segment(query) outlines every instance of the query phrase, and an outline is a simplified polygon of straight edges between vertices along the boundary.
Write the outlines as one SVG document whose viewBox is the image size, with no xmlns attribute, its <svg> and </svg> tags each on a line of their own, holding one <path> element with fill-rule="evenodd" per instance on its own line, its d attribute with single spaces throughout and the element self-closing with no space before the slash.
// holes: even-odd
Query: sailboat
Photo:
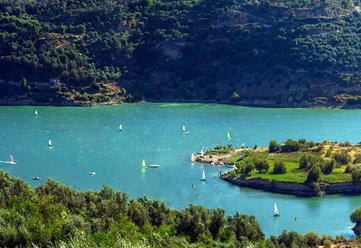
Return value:
<svg viewBox="0 0 361 248">
<path fill-rule="evenodd" d="M 37 110 L 35 110 L 35 116 L 39 115 L 38 114 Z"/>
<path fill-rule="evenodd" d="M 88 174 L 91 176 L 95 176 L 96 174 L 96 172 L 92 171 L 91 170 Z"/>
<path fill-rule="evenodd" d="M 122 124 L 120 124 L 118 130 L 121 131 L 122 131 Z"/>
<path fill-rule="evenodd" d="M 148 167 L 146 166 L 146 162 L 143 158 L 142 163 L 142 167 L 144 168 Z"/>
<path fill-rule="evenodd" d="M 274 203 L 274 216 L 276 217 L 280 216 L 276 203 Z"/>
<path fill-rule="evenodd" d="M 193 152 L 191 155 L 191 161 L 195 161 L 195 157 Z"/>
<path fill-rule="evenodd" d="M 190 132 L 186 130 L 186 126 L 184 124 L 182 127 L 182 134 L 187 134 Z"/>
<path fill-rule="evenodd" d="M 16 162 L 13 156 L 11 154 L 10 156 L 10 160 L 9 164 L 11 164 L 15 165 L 16 163 Z"/>
<path fill-rule="evenodd" d="M 203 169 L 202 174 L 201 181 L 206 181 L 205 171 Z"/>
<path fill-rule="evenodd" d="M 200 152 L 200 156 L 203 157 L 204 157 L 204 152 L 203 147 Z"/>
<path fill-rule="evenodd" d="M 52 149 L 53 148 L 52 141 L 49 139 L 48 143 L 49 149 Z"/>
<path fill-rule="evenodd" d="M 228 130 L 227 135 L 228 140 L 231 140 L 231 135 L 229 131 Z"/>
<path fill-rule="evenodd" d="M 148 167 L 153 168 L 158 168 L 161 166 L 158 164 L 149 164 Z M 153 151 L 152 154 L 152 161 L 154 161 L 153 158 Z"/>
</svg>

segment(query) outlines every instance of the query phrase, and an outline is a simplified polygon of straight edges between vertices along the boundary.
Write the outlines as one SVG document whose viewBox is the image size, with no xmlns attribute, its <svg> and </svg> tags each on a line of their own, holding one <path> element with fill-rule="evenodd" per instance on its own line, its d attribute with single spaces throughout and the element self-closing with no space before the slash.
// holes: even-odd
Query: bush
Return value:
<svg viewBox="0 0 361 248">
<path fill-rule="evenodd" d="M 351 165 L 347 165 L 345 169 L 344 173 L 352 173 L 353 170 L 357 168 L 356 167 Z"/>
<path fill-rule="evenodd" d="M 336 161 L 338 163 L 342 165 L 347 165 L 349 161 L 349 159 L 348 152 L 345 151 L 341 152 L 335 153 L 334 158 Z"/>
<path fill-rule="evenodd" d="M 287 172 L 287 168 L 284 163 L 283 161 L 276 161 L 274 165 L 273 172 L 276 174 L 283 174 Z"/>
<path fill-rule="evenodd" d="M 306 237 L 308 247 L 317 247 L 319 242 L 318 235 L 313 231 L 311 231 L 305 234 L 305 239 Z"/>
<path fill-rule="evenodd" d="M 333 148 L 331 145 L 327 150 L 325 154 L 325 157 L 331 157 Z"/>
<path fill-rule="evenodd" d="M 325 248 L 330 248 L 332 243 L 331 242 L 330 240 L 325 240 L 321 243 L 323 244 Z"/>
<path fill-rule="evenodd" d="M 259 172 L 260 173 L 267 173 L 269 169 L 269 165 L 267 161 L 268 160 L 261 159 L 263 160 L 259 159 L 256 159 L 254 162 L 255 167 Z"/>
<path fill-rule="evenodd" d="M 320 176 L 321 171 L 319 167 L 317 166 L 313 166 L 309 171 L 307 177 L 307 182 L 317 182 Z"/>
<path fill-rule="evenodd" d="M 279 247 L 307 247 L 306 239 L 301 235 L 293 231 L 287 232 L 288 231 L 283 231 L 279 237 L 278 239 Z"/>
<path fill-rule="evenodd" d="M 361 163 L 361 153 L 360 155 L 359 153 L 355 155 L 355 160 L 352 162 L 355 164 Z"/>
<path fill-rule="evenodd" d="M 356 209 L 351 213 L 350 218 L 350 220 L 351 222 L 356 224 L 361 222 L 361 207 L 360 207 Z"/>
<path fill-rule="evenodd" d="M 269 142 L 269 151 L 270 153 L 277 152 L 279 151 L 280 147 L 278 143 L 276 142 L 278 141 L 272 140 Z"/>
<path fill-rule="evenodd" d="M 255 168 L 255 167 L 254 163 L 250 160 L 246 160 L 244 164 L 242 166 L 240 170 L 241 173 L 245 175 L 249 175 Z"/>
<path fill-rule="evenodd" d="M 301 158 L 299 164 L 299 169 L 308 169 L 312 167 L 314 163 L 313 158 L 313 156 L 309 154 L 304 154 Z"/>
<path fill-rule="evenodd" d="M 323 174 L 327 175 L 331 174 L 333 169 L 335 165 L 335 160 L 330 160 L 332 161 L 326 161 L 321 168 Z"/>
<path fill-rule="evenodd" d="M 301 149 L 302 145 L 303 144 L 299 142 L 291 139 L 287 139 L 289 140 L 286 140 L 284 145 L 281 146 L 281 151 L 284 152 L 292 152 L 299 151 Z"/>
<path fill-rule="evenodd" d="M 358 169 L 354 169 L 352 172 L 352 181 L 355 182 L 360 182 L 361 178 L 361 171 Z"/>
</svg>

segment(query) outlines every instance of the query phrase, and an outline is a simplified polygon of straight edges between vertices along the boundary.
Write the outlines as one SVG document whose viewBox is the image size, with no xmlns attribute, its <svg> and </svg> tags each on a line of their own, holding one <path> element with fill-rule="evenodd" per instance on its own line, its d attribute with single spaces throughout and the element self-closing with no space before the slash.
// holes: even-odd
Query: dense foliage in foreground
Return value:
<svg viewBox="0 0 361 248">
<path fill-rule="evenodd" d="M 0 0 L 0 99 L 11 99 L 15 101 L 32 97 L 39 102 L 54 103 L 63 99 L 69 99 L 79 102 L 104 102 L 116 97 L 123 100 L 144 99 L 170 99 L 189 100 L 193 99 L 260 104 L 264 103 L 279 106 L 304 106 L 328 104 L 360 104 L 361 94 L 359 90 L 361 50 L 359 0 L 318 0 L 314 1 L 262 0 L 190 0 L 186 1 L 176 0 L 91 0 L 87 1 L 71 0 L 50 1 Z"/>
<path fill-rule="evenodd" d="M 0 247 L 29 246 L 35 245 L 39 247 L 52 246 L 65 247 L 69 246 L 80 247 L 238 247 L 245 247 L 253 245 L 257 247 L 300 247 L 315 246 L 319 244 L 325 245 L 337 242 L 346 243 L 342 237 L 338 237 L 334 240 L 328 236 L 319 237 L 313 232 L 308 233 L 304 236 L 291 232 L 284 231 L 279 237 L 271 237 L 266 241 L 258 223 L 253 216 L 242 215 L 238 213 L 233 216 L 225 216 L 222 209 L 209 210 L 200 206 L 191 205 L 184 210 L 172 210 L 166 207 L 165 203 L 150 200 L 145 197 L 130 201 L 125 193 L 115 192 L 110 188 L 104 187 L 100 192 L 86 191 L 77 191 L 51 180 L 33 189 L 27 184 L 21 180 L 10 176 L 4 172 L 0 170 Z"/>
</svg>

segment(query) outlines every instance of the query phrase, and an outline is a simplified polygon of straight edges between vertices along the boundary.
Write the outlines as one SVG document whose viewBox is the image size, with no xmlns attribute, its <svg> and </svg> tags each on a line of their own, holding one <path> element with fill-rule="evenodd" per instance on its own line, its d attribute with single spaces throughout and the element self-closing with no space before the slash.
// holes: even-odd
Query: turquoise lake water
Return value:
<svg viewBox="0 0 361 248">
<path fill-rule="evenodd" d="M 349 220 L 350 213 L 361 204 L 361 196 L 350 196 L 334 195 L 323 198 L 305 198 L 271 193 L 234 186 L 217 178 L 220 167 L 208 165 L 191 164 L 190 154 L 201 149 L 211 148 L 219 143 L 239 146 L 244 143 L 248 146 L 266 146 L 271 139 L 282 141 L 288 138 L 304 138 L 316 141 L 328 140 L 357 142 L 361 141 L 361 110 L 294 109 L 246 108 L 243 107 L 211 104 L 131 104 L 129 105 L 84 108 L 62 107 L 0 107 L 0 160 L 9 161 L 9 154 L 13 154 L 17 162 L 16 166 L 0 163 L 0 168 L 26 180 L 33 186 L 45 182 L 30 180 L 35 176 L 46 178 L 53 178 L 65 184 L 81 190 L 99 190 L 104 184 L 135 197 L 146 195 L 150 198 L 165 201 L 168 207 L 177 208 L 184 208 L 191 204 L 200 204 L 209 208 L 224 208 L 227 214 L 238 212 L 255 215 L 266 235 L 279 235 L 284 229 L 293 230 L 303 233 L 313 230 L 321 234 L 350 236 L 352 224 Z M 141 169 L 142 158 L 149 163 L 155 162 L 162 166 L 158 169 Z M 277 203 L 281 215 L 278 219 L 273 217 L 273 202 Z M 204 169 L 208 180 L 205 184 L 199 180 Z M 185 135 L 180 134 L 184 123 L 191 133 Z M 55 149 L 48 150 L 48 138 L 52 140 Z M 227 141 L 227 131 L 231 131 L 232 141 Z M 89 176 L 88 171 L 95 171 L 97 176 Z M 123 132 L 117 131 L 120 123 L 123 127 Z M 294 216 L 298 216 L 298 221 L 294 222 Z M 33 115 L 37 108 L 38 116 Z"/>
</svg>

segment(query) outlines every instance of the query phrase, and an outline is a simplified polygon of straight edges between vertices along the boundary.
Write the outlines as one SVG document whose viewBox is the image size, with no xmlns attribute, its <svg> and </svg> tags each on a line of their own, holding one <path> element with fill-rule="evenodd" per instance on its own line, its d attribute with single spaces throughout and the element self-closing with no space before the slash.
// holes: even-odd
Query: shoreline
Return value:
<svg viewBox="0 0 361 248">
<path fill-rule="evenodd" d="M 313 197 L 315 196 L 322 197 L 326 195 L 338 194 L 351 195 L 357 195 L 361 194 L 361 183 L 346 182 L 338 183 L 321 183 L 314 186 L 314 185 L 303 183 L 284 182 L 258 178 L 254 178 L 246 179 L 238 177 L 233 177 L 226 174 L 222 174 L 221 179 L 227 182 L 238 186 L 261 190 L 269 192 L 292 195 L 306 197 Z"/>
<path fill-rule="evenodd" d="M 188 103 L 211 104 L 217 104 L 224 105 L 245 107 L 252 108 L 267 108 L 290 109 L 361 109 L 361 105 L 359 108 L 352 108 L 345 106 L 326 106 L 316 105 L 308 106 L 304 105 L 296 106 L 291 105 L 287 106 L 268 104 L 261 104 L 246 102 L 235 103 L 230 101 L 217 101 L 196 99 L 194 100 L 176 100 L 172 99 L 156 100 L 153 99 L 136 101 L 132 102 L 120 102 L 114 101 L 95 103 L 87 103 L 83 104 L 75 103 L 71 101 L 53 102 L 37 102 L 32 99 L 16 100 L 18 101 L 0 100 L 0 106 L 42 106 L 65 107 L 87 107 L 108 106 L 138 103 Z"/>
</svg>

